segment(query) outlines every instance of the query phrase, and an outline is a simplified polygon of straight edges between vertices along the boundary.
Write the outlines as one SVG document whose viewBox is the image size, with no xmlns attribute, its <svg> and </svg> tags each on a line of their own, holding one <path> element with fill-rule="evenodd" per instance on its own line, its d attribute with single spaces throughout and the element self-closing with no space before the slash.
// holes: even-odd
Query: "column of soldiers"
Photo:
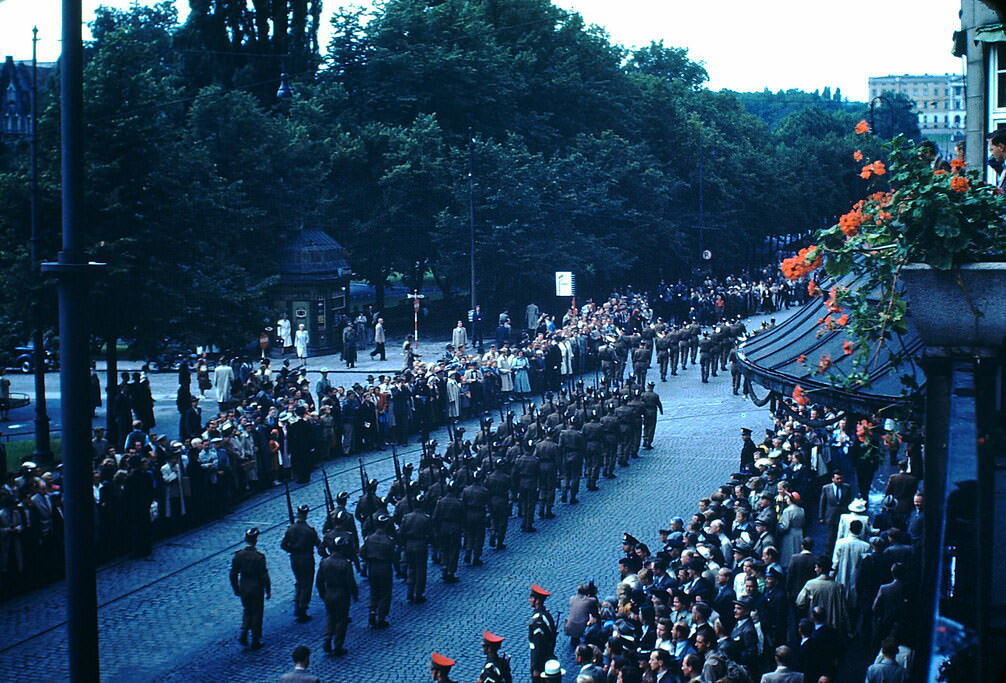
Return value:
<svg viewBox="0 0 1006 683">
<path fill-rule="evenodd" d="M 348 492 L 339 493 L 324 521 L 321 540 L 307 522 L 308 506 L 298 508 L 298 519 L 288 530 L 281 547 L 289 553 L 296 580 L 295 614 L 299 620 L 306 620 L 315 550 L 323 557 L 314 582 L 326 610 L 325 651 L 343 655 L 350 600 L 359 598 L 354 568 L 368 580 L 370 596 L 369 623 L 372 628 L 387 628 L 395 574 L 406 581 L 408 603 L 424 603 L 430 553 L 445 583 L 455 583 L 463 550 L 465 566 L 482 566 L 488 530 L 489 547 L 502 551 L 515 503 L 523 532 L 535 532 L 535 518 L 552 519 L 557 489 L 562 503 L 577 504 L 582 478 L 588 491 L 598 490 L 600 478 L 616 479 L 615 464 L 626 468 L 642 449 L 651 449 L 658 415 L 664 410 L 653 380 L 644 384 L 655 349 L 662 382 L 700 357 L 704 380 L 708 371 L 724 368 L 743 326 L 727 323 L 703 336 L 697 323 L 668 326 L 660 321 L 606 340 L 599 350 L 601 376 L 592 387 L 581 380 L 554 393 L 546 393 L 539 405 L 529 404 L 519 419 L 511 410 L 494 428 L 491 416 L 485 414 L 473 440 L 464 440 L 465 429 L 457 426 L 441 455 L 436 441 L 425 442 L 415 479 L 411 465 L 404 466 L 384 498 L 377 494 L 379 481 L 367 478 L 361 461 L 362 491 L 353 514 L 347 510 Z M 255 580 L 255 571 L 265 572 L 265 558 L 253 547 L 257 533 L 235 557 L 231 579 L 247 610 L 241 642 L 250 628 L 255 643 L 261 643 L 261 598 L 245 601 L 243 580 L 268 594 L 268 574 Z M 555 622 L 544 609 L 545 594 L 535 586 L 534 601 L 537 628 L 554 639 Z M 534 657 L 533 677 L 541 676 L 544 660 Z M 484 683 L 505 679 L 482 672 Z M 484 644 L 487 651 L 499 644 L 490 639 Z M 623 379 L 624 370 L 631 361 L 632 374 Z M 359 522 L 363 543 L 356 533 Z"/>
</svg>

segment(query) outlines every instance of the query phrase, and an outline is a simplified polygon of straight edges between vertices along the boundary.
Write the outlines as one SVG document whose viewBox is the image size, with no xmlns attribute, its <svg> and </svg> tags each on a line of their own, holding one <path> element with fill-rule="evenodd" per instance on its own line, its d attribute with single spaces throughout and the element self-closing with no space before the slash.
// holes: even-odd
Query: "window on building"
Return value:
<svg viewBox="0 0 1006 683">
<path fill-rule="evenodd" d="M 954 118 L 954 127 L 957 128 L 961 126 L 961 119 L 960 115 L 955 115 Z"/>
<path fill-rule="evenodd" d="M 995 68 L 996 70 L 995 85 L 997 92 L 994 100 L 996 104 L 996 108 L 1006 108 L 1006 44 L 997 42 L 995 52 L 996 61 Z"/>
</svg>

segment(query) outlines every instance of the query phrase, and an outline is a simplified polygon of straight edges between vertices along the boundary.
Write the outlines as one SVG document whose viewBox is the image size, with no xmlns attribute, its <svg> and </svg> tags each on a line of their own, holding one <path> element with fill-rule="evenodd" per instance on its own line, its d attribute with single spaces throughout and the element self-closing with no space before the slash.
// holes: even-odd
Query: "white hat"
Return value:
<svg viewBox="0 0 1006 683">
<path fill-rule="evenodd" d="M 849 511 L 855 513 L 862 513 L 866 511 L 867 507 L 867 502 L 861 498 L 857 498 L 850 503 L 848 507 Z"/>
<path fill-rule="evenodd" d="M 560 679 L 566 672 L 565 670 L 561 668 L 559 661 L 555 659 L 551 659 L 546 662 L 542 674 L 542 678 Z"/>
</svg>

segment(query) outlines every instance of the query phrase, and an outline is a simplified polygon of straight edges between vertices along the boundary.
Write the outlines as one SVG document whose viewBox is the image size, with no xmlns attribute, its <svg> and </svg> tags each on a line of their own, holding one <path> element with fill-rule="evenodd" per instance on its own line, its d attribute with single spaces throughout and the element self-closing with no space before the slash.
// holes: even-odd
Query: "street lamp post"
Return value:
<svg viewBox="0 0 1006 683">
<path fill-rule="evenodd" d="M 474 206 L 473 173 L 474 139 L 472 133 L 472 129 L 469 128 L 468 189 L 469 227 L 470 247 L 469 251 L 470 263 L 470 290 L 471 308 L 474 314 L 477 302 L 476 292 L 475 259 L 474 249 L 475 249 Z"/>
<path fill-rule="evenodd" d="M 42 290 L 38 289 L 32 303 L 34 323 L 33 338 L 33 364 L 35 403 L 35 449 L 33 456 L 37 462 L 49 463 L 53 460 L 50 441 L 49 420 L 47 413 L 45 380 L 46 362 L 46 355 L 44 347 L 42 311 L 41 302 Z M 34 26 L 32 42 L 32 71 L 30 149 L 31 172 L 30 179 L 30 255 L 33 267 L 38 267 L 41 262 L 37 149 L 38 145 L 37 128 L 38 109 L 37 54 L 38 28 Z"/>
<path fill-rule="evenodd" d="M 83 191 L 83 61 L 81 0 L 62 0 L 61 113 L 62 245 L 57 262 L 43 263 L 42 270 L 56 276 L 59 283 L 60 382 L 61 394 L 63 477 L 62 487 L 66 557 L 68 666 L 71 682 L 96 681 L 100 680 L 93 520 L 94 508 L 91 470 L 93 454 L 90 441 L 88 290 L 94 271 L 100 269 L 100 264 L 88 263 L 84 252 L 84 233 L 81 227 Z"/>
</svg>

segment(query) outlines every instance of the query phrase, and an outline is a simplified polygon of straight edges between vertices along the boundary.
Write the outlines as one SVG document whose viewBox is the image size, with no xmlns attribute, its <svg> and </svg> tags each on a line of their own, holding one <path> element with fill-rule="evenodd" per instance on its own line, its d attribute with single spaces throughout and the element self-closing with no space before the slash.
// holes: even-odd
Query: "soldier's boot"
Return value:
<svg viewBox="0 0 1006 683">
<path fill-rule="evenodd" d="M 480 556 L 480 553 L 477 552 L 474 556 L 472 563 L 472 566 L 483 566 L 483 563 Z"/>
<path fill-rule="evenodd" d="M 560 502 L 564 503 L 568 502 L 567 501 L 568 486 L 565 486 L 562 491 L 561 497 L 560 498 Z"/>
<path fill-rule="evenodd" d="M 242 646 L 247 647 L 248 645 L 248 633 L 246 629 L 242 629 L 239 638 L 239 642 Z"/>
<path fill-rule="evenodd" d="M 327 653 L 332 651 L 332 640 L 331 636 L 326 636 L 323 642 L 323 651 Z"/>
<path fill-rule="evenodd" d="M 464 563 L 470 565 L 472 562 L 472 554 L 471 550 L 466 550 L 464 558 Z"/>
<path fill-rule="evenodd" d="M 372 628 L 377 626 L 377 617 L 376 610 L 371 610 L 369 614 L 369 624 Z"/>
<path fill-rule="evenodd" d="M 547 506 L 546 512 L 544 516 L 545 516 L 545 518 L 551 519 L 555 518 L 555 516 L 552 511 L 553 507 L 553 506 L 550 502 Z"/>
</svg>

